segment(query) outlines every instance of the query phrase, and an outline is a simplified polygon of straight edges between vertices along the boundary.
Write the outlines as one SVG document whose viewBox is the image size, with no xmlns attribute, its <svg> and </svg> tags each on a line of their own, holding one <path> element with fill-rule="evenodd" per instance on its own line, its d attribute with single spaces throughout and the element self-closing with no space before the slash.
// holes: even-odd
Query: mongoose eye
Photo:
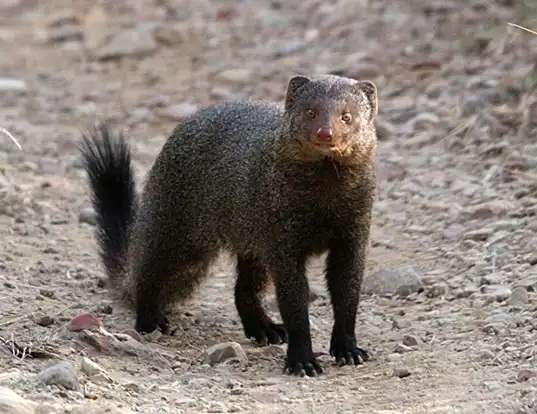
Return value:
<svg viewBox="0 0 537 414">
<path fill-rule="evenodd" d="M 308 109 L 306 112 L 307 116 L 312 119 L 314 119 L 316 115 L 315 111 L 312 109 Z"/>
<path fill-rule="evenodd" d="M 346 112 L 344 113 L 343 113 L 341 117 L 342 121 L 348 124 L 351 123 L 352 119 L 352 115 L 350 113 Z"/>
</svg>

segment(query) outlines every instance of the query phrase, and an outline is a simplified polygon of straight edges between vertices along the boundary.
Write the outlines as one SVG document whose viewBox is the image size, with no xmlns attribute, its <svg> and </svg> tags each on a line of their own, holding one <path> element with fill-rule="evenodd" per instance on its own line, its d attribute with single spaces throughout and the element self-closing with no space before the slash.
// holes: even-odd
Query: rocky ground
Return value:
<svg viewBox="0 0 537 414">
<path fill-rule="evenodd" d="M 0 412 L 15 413 L 351 412 L 358 413 L 537 413 L 537 221 L 537 37 L 506 24 L 512 22 L 537 29 L 537 5 L 531 0 L 410 1 L 366 0 L 240 1 L 179 0 L 129 1 L 7 0 L 0 3 L 0 125 L 19 140 L 22 151 L 0 132 Z M 311 313 L 314 344 L 326 369 L 321 378 L 291 378 L 281 374 L 284 346 L 258 347 L 244 339 L 233 303 L 233 259 L 222 255 L 200 292 L 172 316 L 175 336 L 152 335 L 142 339 L 132 332 L 133 315 L 110 298 L 95 249 L 93 217 L 76 147 L 81 128 L 99 116 L 124 129 L 135 150 L 137 172 L 141 179 L 176 122 L 203 105 L 246 96 L 281 101 L 290 75 L 327 72 L 375 80 L 380 91 L 378 189 L 365 291 L 357 327 L 362 344 L 371 350 L 374 359 L 361 367 L 335 367 L 327 353 L 332 318 L 319 258 L 310 264 L 312 292 Z M 274 296 L 268 296 L 267 307 L 276 313 Z"/>
</svg>

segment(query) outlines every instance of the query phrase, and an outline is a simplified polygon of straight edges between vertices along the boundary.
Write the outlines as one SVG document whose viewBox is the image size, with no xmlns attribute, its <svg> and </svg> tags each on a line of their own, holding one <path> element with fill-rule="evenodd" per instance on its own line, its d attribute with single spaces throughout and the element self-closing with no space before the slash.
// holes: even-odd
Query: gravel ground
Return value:
<svg viewBox="0 0 537 414">
<path fill-rule="evenodd" d="M 7 136 L 0 135 L 0 413 L 196 413 L 200 412 L 333 413 L 537 413 L 537 252 L 533 249 L 537 241 L 537 36 L 507 25 L 508 21 L 537 29 L 537 6 L 534 1 L 478 0 L 443 2 L 368 0 L 239 1 L 180 0 L 128 1 L 7 0 L 0 4 L 0 126 L 11 132 L 24 148 L 20 151 Z M 175 123 L 206 104 L 247 97 L 282 101 L 289 76 L 327 72 L 376 81 L 380 92 L 378 187 L 367 273 L 357 326 L 361 341 L 374 357 L 364 366 L 337 368 L 327 354 L 332 314 L 322 275 L 322 258 L 312 259 L 309 268 L 313 296 L 310 308 L 314 346 L 327 370 L 323 377 L 298 379 L 282 375 L 283 346 L 259 347 L 245 339 L 233 304 L 234 259 L 223 254 L 193 299 L 177 308 L 172 318 L 175 336 L 154 334 L 141 338 L 132 332 L 133 314 L 111 298 L 95 248 L 93 218 L 77 148 L 81 128 L 96 118 L 106 118 L 126 132 L 133 147 L 137 173 L 141 180 Z M 244 353 L 216 365 L 205 364 L 207 350 L 214 344 L 237 342 Z M 92 313 L 102 325 L 74 333 L 72 317 Z M 267 308 L 278 314 L 273 293 L 267 297 Z"/>
</svg>

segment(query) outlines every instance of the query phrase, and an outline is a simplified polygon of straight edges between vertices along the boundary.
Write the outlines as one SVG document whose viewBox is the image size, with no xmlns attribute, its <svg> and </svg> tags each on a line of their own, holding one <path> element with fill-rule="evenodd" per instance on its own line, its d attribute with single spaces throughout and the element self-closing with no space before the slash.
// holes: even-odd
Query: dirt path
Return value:
<svg viewBox="0 0 537 414">
<path fill-rule="evenodd" d="M 0 123 L 21 141 L 23 152 L 0 134 L 0 337 L 54 352 L 73 365 L 83 391 L 40 385 L 36 375 L 52 362 L 39 359 L 17 359 L 3 348 L 0 352 L 0 384 L 41 405 L 40 413 L 198 412 L 477 413 L 537 413 L 537 293 L 536 243 L 537 169 L 537 37 L 506 26 L 509 21 L 537 28 L 537 8 L 530 1 L 402 2 L 357 0 L 268 2 L 196 1 L 78 1 L 73 9 L 70 1 L 9 0 L 0 5 Z M 363 296 L 358 325 L 362 343 L 372 351 L 373 360 L 357 368 L 336 368 L 326 354 L 320 356 L 327 374 L 315 379 L 294 379 L 280 374 L 285 347 L 258 348 L 244 339 L 233 303 L 233 260 L 223 255 L 196 296 L 174 314 L 175 336 L 153 336 L 132 355 L 98 352 L 65 327 L 72 317 L 88 311 L 97 315 L 111 333 L 131 330 L 133 315 L 113 301 L 101 281 L 103 275 L 94 247 L 93 226 L 79 221 L 88 211 L 87 191 L 76 148 L 80 128 L 96 117 L 106 117 L 126 131 L 135 149 L 136 169 L 141 179 L 173 126 L 184 116 L 203 105 L 246 96 L 281 101 L 287 79 L 294 73 L 327 73 L 374 79 L 380 90 L 379 194 L 375 209 L 368 277 L 389 276 L 388 287 L 400 288 L 403 273 L 418 274 L 420 283 L 404 295 L 378 293 Z M 327 353 L 332 320 L 329 299 L 323 285 L 322 262 L 317 258 L 310 265 L 312 291 L 311 316 L 315 351 Z M 202 354 L 211 344 L 238 341 L 247 353 L 248 362 L 204 366 Z M 86 355 L 105 369 L 109 378 L 91 377 L 80 366 Z M 272 294 L 266 299 L 269 310 L 277 310 Z"/>
</svg>

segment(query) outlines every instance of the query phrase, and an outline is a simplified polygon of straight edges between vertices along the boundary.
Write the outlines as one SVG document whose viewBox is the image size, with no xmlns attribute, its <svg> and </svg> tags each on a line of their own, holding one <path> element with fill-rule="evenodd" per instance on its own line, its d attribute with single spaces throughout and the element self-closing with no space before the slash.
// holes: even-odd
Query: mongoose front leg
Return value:
<svg viewBox="0 0 537 414">
<path fill-rule="evenodd" d="M 260 295 L 264 291 L 267 284 L 269 276 L 265 267 L 256 259 L 252 257 L 239 255 L 237 262 L 237 279 L 235 287 L 235 304 L 244 328 L 245 334 L 248 338 L 254 338 L 258 344 L 262 345 L 273 344 L 280 344 L 287 341 L 287 334 L 283 325 L 274 323 L 267 315 L 261 304 Z"/>
<path fill-rule="evenodd" d="M 288 336 L 288 345 L 285 369 L 288 374 L 303 376 L 305 375 L 312 376 L 322 373 L 322 369 L 313 354 L 308 311 L 308 299 L 309 291 L 306 277 L 304 260 L 289 258 L 276 266 L 274 272 L 276 291 L 280 311 Z"/>
<path fill-rule="evenodd" d="M 339 365 L 358 365 L 369 359 L 367 351 L 358 347 L 356 343 L 355 328 L 356 315 L 359 302 L 360 291 L 363 275 L 365 256 L 365 242 L 357 243 L 352 240 L 340 240 L 335 241 L 331 244 L 327 262 L 327 271 L 326 275 L 334 314 L 334 323 L 330 346 L 330 354 L 335 357 L 336 361 Z"/>
</svg>

